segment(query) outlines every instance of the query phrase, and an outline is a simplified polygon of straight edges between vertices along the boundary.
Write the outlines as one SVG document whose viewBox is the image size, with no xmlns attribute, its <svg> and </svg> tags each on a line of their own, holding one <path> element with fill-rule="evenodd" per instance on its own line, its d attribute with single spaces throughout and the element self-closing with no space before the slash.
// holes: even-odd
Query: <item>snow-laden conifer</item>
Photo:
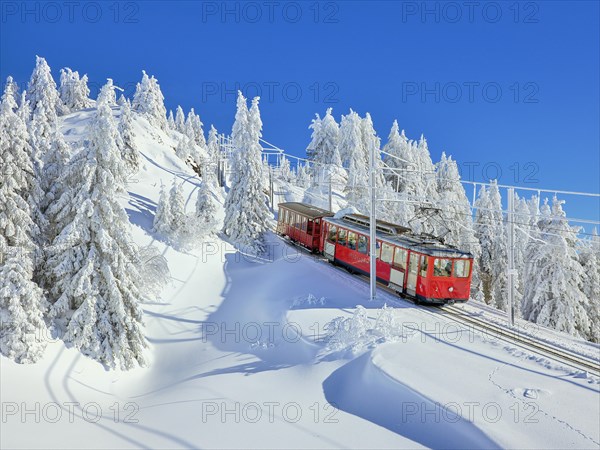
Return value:
<svg viewBox="0 0 600 450">
<path fill-rule="evenodd" d="M 33 170 L 26 126 L 24 121 L 17 113 L 11 86 L 7 84 L 0 106 L 0 298 L 0 353 L 20 363 L 34 363 L 41 357 L 46 344 L 45 339 L 48 335 L 43 318 L 46 303 L 41 290 L 33 280 L 33 273 L 38 253 L 38 248 L 34 238 L 37 228 L 30 209 L 29 200 L 33 176 Z"/>
<path fill-rule="evenodd" d="M 176 127 L 175 130 L 183 134 L 186 132 L 185 124 L 185 120 L 186 121 L 184 112 L 181 106 L 179 104 L 176 109 L 175 124 Z"/>
<path fill-rule="evenodd" d="M 218 133 L 215 127 L 212 124 L 209 131 L 207 145 L 208 161 L 203 168 L 203 179 L 216 188 L 219 186 L 219 178 L 220 174 L 218 172 L 219 168 L 220 152 L 220 148 L 218 138 Z"/>
<path fill-rule="evenodd" d="M 436 168 L 437 188 L 439 192 L 438 206 L 441 210 L 439 229 L 443 228 L 448 231 L 444 236 L 445 242 L 462 250 L 470 252 L 474 257 L 475 262 L 479 260 L 481 253 L 481 247 L 474 231 L 470 204 L 462 184 L 457 164 L 454 160 L 443 152 L 441 159 Z M 473 268 L 473 274 L 471 286 L 471 293 L 474 298 L 478 297 L 482 288 L 477 264 Z"/>
<path fill-rule="evenodd" d="M 507 251 L 506 228 L 502 208 L 501 196 L 496 182 L 492 181 L 488 189 L 482 187 L 475 205 L 476 213 L 474 229 L 481 246 L 481 256 L 479 260 L 480 275 L 486 302 L 504 310 L 507 308 L 506 300 L 507 276 L 506 277 Z"/>
<path fill-rule="evenodd" d="M 107 78 L 107 82 L 103 86 L 100 91 L 98 95 L 97 102 L 99 103 L 103 102 L 107 103 L 111 107 L 117 105 L 116 96 L 116 91 L 117 87 L 114 84 L 112 78 Z"/>
<path fill-rule="evenodd" d="M 150 123 L 166 131 L 168 127 L 167 120 L 166 109 L 164 105 L 164 97 L 155 76 L 149 77 L 144 70 L 143 73 L 142 80 L 137 84 L 132 105 L 132 109 L 146 116 Z"/>
<path fill-rule="evenodd" d="M 93 103 L 89 97 L 90 91 L 87 85 L 88 79 L 87 74 L 80 78 L 79 73 L 68 68 L 61 69 L 59 93 L 60 98 L 63 108 L 63 113 L 68 113 L 91 107 Z"/>
<path fill-rule="evenodd" d="M 589 300 L 581 290 L 582 282 L 586 276 L 579 260 L 575 246 L 576 242 L 576 230 L 569 225 L 562 207 L 563 202 L 554 197 L 552 209 L 545 203 L 538 223 L 542 243 L 533 240 L 528 244 L 526 255 L 527 264 L 531 266 L 527 272 L 529 276 L 525 281 L 523 300 L 523 315 L 526 319 L 547 327 L 585 338 L 590 335 L 590 321 L 587 312 L 590 306 Z"/>
<path fill-rule="evenodd" d="M 60 181 L 70 187 L 52 207 L 61 230 L 48 249 L 46 266 L 52 301 L 51 313 L 64 333 L 64 340 L 107 366 L 127 369 L 144 362 L 143 350 L 147 346 L 143 331 L 142 314 L 140 306 L 140 277 L 137 267 L 137 252 L 131 241 L 127 214 L 119 202 L 119 197 L 124 194 L 125 169 L 121 160 L 117 143 L 119 136 L 110 105 L 105 101 L 100 101 L 94 118 L 88 128 L 88 138 L 83 149 L 74 156 Z"/>
<path fill-rule="evenodd" d="M 44 58 L 36 56 L 36 65 L 33 71 L 28 85 L 27 94 L 27 99 L 30 103 L 31 113 L 34 114 L 39 110 L 45 116 L 45 120 L 52 129 L 57 115 L 62 109 L 62 104 L 60 100 L 56 84 L 51 74 L 51 70 Z"/>
<path fill-rule="evenodd" d="M 249 251 L 256 253 L 264 253 L 264 234 L 268 228 L 268 219 L 271 215 L 268 209 L 265 196 L 266 186 L 262 175 L 261 148 L 259 141 L 261 135 L 262 123 L 258 106 L 259 97 L 253 98 L 251 110 L 247 108 L 246 99 L 238 92 L 236 119 L 233 127 L 232 136 L 234 148 L 232 160 L 232 167 L 233 171 L 230 189 L 225 204 L 225 220 L 223 230 L 234 242 Z"/>
<path fill-rule="evenodd" d="M 153 231 L 161 234 L 168 237 L 172 231 L 171 226 L 173 222 L 170 206 L 169 194 L 164 185 L 161 185 L 160 194 L 153 222 Z"/>
<path fill-rule="evenodd" d="M 5 104 L 5 107 L 10 107 L 14 111 L 16 111 L 18 107 L 18 102 L 20 98 L 19 92 L 19 88 L 17 84 L 13 79 L 12 76 L 8 76 L 5 84 L 3 93 L 1 101 Z"/>
<path fill-rule="evenodd" d="M 199 188 L 196 200 L 196 218 L 198 225 L 202 231 L 209 233 L 213 231 L 216 224 L 215 217 L 217 210 L 217 204 L 213 196 L 208 183 L 203 182 Z"/>
<path fill-rule="evenodd" d="M 579 253 L 579 257 L 584 273 L 582 287 L 582 292 L 588 300 L 588 307 L 587 311 L 590 324 L 590 329 L 588 335 L 588 340 L 596 343 L 600 342 L 600 239 L 595 228 L 591 237 L 582 242 L 581 249 Z"/>
<path fill-rule="evenodd" d="M 121 138 L 119 142 L 121 145 L 121 156 L 126 167 L 127 174 L 134 174 L 138 172 L 142 162 L 142 158 L 140 153 L 137 148 L 135 141 L 135 134 L 133 128 L 133 116 L 130 103 L 127 99 L 121 108 L 121 114 L 118 126 L 118 130 Z"/>
</svg>

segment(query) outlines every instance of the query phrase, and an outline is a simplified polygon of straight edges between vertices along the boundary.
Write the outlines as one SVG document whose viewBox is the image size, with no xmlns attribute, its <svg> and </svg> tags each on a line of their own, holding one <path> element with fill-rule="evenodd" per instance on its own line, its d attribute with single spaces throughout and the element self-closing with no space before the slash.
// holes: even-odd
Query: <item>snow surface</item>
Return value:
<svg viewBox="0 0 600 450">
<path fill-rule="evenodd" d="M 178 252 L 153 236 L 151 228 L 161 183 L 169 185 L 173 175 L 183 181 L 188 211 L 192 211 L 200 179 L 174 155 L 177 141 L 138 116 L 134 124 L 136 142 L 143 155 L 143 167 L 128 187 L 130 197 L 122 199 L 131 221 L 134 241 L 141 246 L 151 242 L 160 247 L 168 260 L 173 279 L 159 302 L 144 304 L 149 366 L 126 372 L 108 370 L 48 335 L 50 342 L 44 358 L 37 365 L 19 365 L 4 357 L 0 359 L 2 414 L 0 441 L 1 448 L 340 448 L 599 448 L 600 386 L 598 380 L 459 325 L 441 316 L 380 291 L 378 301 L 368 301 L 368 284 L 293 247 L 272 234 L 268 235 L 269 254 L 259 259 L 241 254 L 222 238 L 212 237 L 188 252 Z M 530 332 L 547 340 L 598 358 L 598 347 L 553 331 L 529 328 Z M 70 143 L 83 142 L 85 126 L 94 110 L 86 110 L 64 117 L 62 129 Z M 503 318 L 493 309 L 471 301 L 464 310 L 501 324 Z M 276 201 L 301 200 L 305 194 L 300 188 L 279 185 Z M 326 327 L 334 318 L 338 328 Z M 217 219 L 222 220 L 224 211 L 219 207 Z"/>
</svg>

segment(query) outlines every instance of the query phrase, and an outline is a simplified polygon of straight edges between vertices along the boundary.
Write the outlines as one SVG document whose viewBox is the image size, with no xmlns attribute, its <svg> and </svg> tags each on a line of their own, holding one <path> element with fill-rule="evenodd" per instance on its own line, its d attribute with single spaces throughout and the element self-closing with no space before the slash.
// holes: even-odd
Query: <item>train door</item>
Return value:
<svg viewBox="0 0 600 450">
<path fill-rule="evenodd" d="M 407 266 L 408 252 L 407 250 L 400 247 L 394 247 L 394 259 L 392 265 L 390 276 L 390 287 L 400 293 L 403 293 L 405 289 L 406 270 Z"/>
<path fill-rule="evenodd" d="M 312 227 L 312 229 L 308 231 L 308 234 L 312 236 L 312 240 L 313 244 L 312 245 L 313 249 L 317 249 L 320 247 L 321 225 L 321 219 L 317 218 L 309 222 L 309 228 Z"/>
<path fill-rule="evenodd" d="M 420 254 L 411 252 L 409 257 L 408 274 L 406 278 L 406 291 L 408 295 L 415 296 L 416 294 L 417 278 L 418 274 Z"/>
<path fill-rule="evenodd" d="M 337 227 L 334 225 L 329 223 L 326 232 L 324 248 L 324 254 L 329 261 L 333 261 L 335 258 L 335 253 L 337 238 Z"/>
</svg>

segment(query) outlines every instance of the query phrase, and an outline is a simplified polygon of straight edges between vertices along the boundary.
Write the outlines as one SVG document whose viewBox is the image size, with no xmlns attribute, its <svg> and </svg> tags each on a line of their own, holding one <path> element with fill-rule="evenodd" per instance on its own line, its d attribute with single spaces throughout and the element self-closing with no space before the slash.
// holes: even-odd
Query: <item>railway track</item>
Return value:
<svg viewBox="0 0 600 450">
<path fill-rule="evenodd" d="M 534 352 L 540 355 L 566 365 L 572 368 L 600 377 L 600 363 L 590 358 L 544 342 L 529 335 L 524 334 L 517 329 L 505 328 L 483 320 L 478 319 L 462 311 L 454 306 L 448 306 L 444 307 L 437 307 L 442 316 L 447 316 L 456 321 L 472 327 L 477 330 L 486 334 L 516 345 L 520 347 Z"/>
<path fill-rule="evenodd" d="M 600 377 L 600 362 L 580 354 L 541 341 L 532 336 L 523 333 L 517 329 L 505 328 L 492 323 L 486 320 L 479 319 L 466 313 L 455 306 L 428 306 L 418 305 L 411 299 L 399 296 L 395 291 L 384 285 L 378 283 L 378 287 L 384 291 L 394 296 L 394 300 L 408 302 L 419 308 L 462 324 L 482 333 L 487 336 L 491 336 L 562 364 L 576 370 Z M 341 267 L 331 265 L 326 259 L 311 253 L 305 248 L 279 236 L 284 242 L 297 248 L 314 258 L 314 260 L 345 273 L 349 272 Z M 369 279 L 366 275 L 355 276 L 368 284 Z M 276 229 L 271 229 L 275 233 Z"/>
</svg>

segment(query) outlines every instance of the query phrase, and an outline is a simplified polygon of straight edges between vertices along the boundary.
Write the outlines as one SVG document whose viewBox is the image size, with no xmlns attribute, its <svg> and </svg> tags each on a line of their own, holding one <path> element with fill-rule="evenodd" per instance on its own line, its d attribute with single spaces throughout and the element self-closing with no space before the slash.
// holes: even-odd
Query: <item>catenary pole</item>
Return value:
<svg viewBox="0 0 600 450">
<path fill-rule="evenodd" d="M 370 155 L 370 194 L 371 198 L 370 225 L 370 297 L 372 301 L 376 298 L 376 182 L 375 147 L 374 142 L 371 142 Z"/>
<path fill-rule="evenodd" d="M 511 325 L 514 325 L 514 305 L 515 283 L 514 276 L 515 278 L 516 272 L 514 266 L 514 192 L 514 188 L 508 188 L 508 201 L 507 230 L 508 239 L 507 246 L 507 279 L 508 287 L 507 291 L 508 297 L 508 306 L 507 310 L 508 314 L 508 319 Z"/>
</svg>

